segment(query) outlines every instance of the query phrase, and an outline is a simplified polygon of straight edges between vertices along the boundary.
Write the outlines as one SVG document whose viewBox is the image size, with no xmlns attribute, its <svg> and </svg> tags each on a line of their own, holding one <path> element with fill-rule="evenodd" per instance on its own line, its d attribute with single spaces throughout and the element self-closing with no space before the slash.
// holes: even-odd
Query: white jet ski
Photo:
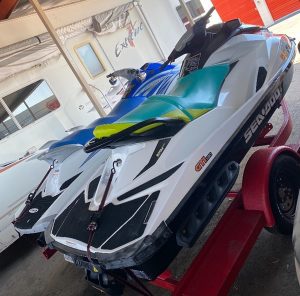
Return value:
<svg viewBox="0 0 300 296">
<path fill-rule="evenodd" d="M 211 10 L 183 35 L 167 60 L 166 65 L 186 53 L 180 76 L 171 90 L 165 95 L 154 95 L 134 110 L 113 123 L 96 128 L 94 132 L 95 138 L 86 145 L 86 151 L 92 153 L 99 150 L 106 154 L 105 159 L 96 159 L 91 165 L 92 174 L 87 182 L 87 176 L 79 176 L 63 194 L 68 195 L 69 201 L 62 209 L 46 232 L 46 241 L 67 256 L 68 260 L 92 272 L 109 272 L 110 275 L 121 270 L 130 270 L 139 278 L 154 279 L 168 266 L 181 248 L 192 246 L 207 224 L 236 180 L 239 169 L 239 164 L 256 140 L 272 115 L 278 107 L 290 84 L 293 74 L 293 62 L 295 55 L 295 44 L 289 37 L 272 33 L 266 29 L 256 26 L 242 25 L 238 19 L 233 20 L 206 28 L 207 23 Z"/>
</svg>

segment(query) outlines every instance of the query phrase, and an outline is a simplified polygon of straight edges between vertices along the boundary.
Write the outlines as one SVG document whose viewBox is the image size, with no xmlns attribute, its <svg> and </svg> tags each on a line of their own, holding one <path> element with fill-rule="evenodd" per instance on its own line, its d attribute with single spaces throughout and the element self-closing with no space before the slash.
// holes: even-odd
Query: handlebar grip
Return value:
<svg viewBox="0 0 300 296">
<path fill-rule="evenodd" d="M 216 7 L 212 6 L 204 17 L 206 18 L 212 16 L 210 15 L 214 12 L 215 8 Z"/>
<path fill-rule="evenodd" d="M 170 62 L 168 58 L 161 66 L 160 69 L 160 71 L 164 70 L 168 65 Z"/>
</svg>

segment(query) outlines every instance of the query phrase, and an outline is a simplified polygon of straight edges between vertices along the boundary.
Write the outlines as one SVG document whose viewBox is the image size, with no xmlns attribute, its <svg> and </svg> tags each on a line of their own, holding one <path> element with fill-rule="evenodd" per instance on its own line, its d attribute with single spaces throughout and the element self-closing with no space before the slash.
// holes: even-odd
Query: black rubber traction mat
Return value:
<svg viewBox="0 0 300 296">
<path fill-rule="evenodd" d="M 107 242 L 105 246 L 108 248 L 114 248 L 127 242 L 137 238 L 142 234 L 146 226 L 143 222 L 147 215 L 151 203 L 157 199 L 158 195 L 157 193 L 153 193 L 149 198 L 145 196 L 117 205 L 109 204 L 103 209 L 100 217 L 97 222 L 98 226 L 95 232 L 92 244 L 92 247 L 98 248 L 122 225 L 130 218 L 131 218 L 140 206 L 145 202 L 145 203 L 125 227 L 123 231 L 116 232 L 116 239 L 114 238 Z M 89 203 L 85 203 L 84 194 L 83 191 L 56 219 L 52 231 L 55 236 L 62 237 L 66 237 L 87 243 L 89 235 L 87 228 L 93 216 L 93 212 L 89 211 Z"/>
<path fill-rule="evenodd" d="M 33 200 L 31 203 L 30 207 L 28 207 L 28 209 L 21 217 L 16 220 L 15 224 L 14 224 L 16 228 L 21 229 L 31 229 L 35 224 L 49 208 L 57 199 L 60 195 L 61 193 L 55 196 L 50 196 L 50 195 L 42 197 L 42 193 L 40 192 Z"/>
<path fill-rule="evenodd" d="M 23 229 L 31 229 L 35 224 L 49 208 L 57 199 L 61 194 L 62 192 L 54 196 L 49 195 L 45 196 L 42 196 L 42 192 L 40 192 L 32 201 L 30 206 L 26 212 L 21 216 L 23 217 L 18 218 L 14 225 L 15 225 L 16 228 Z M 61 185 L 60 190 L 64 190 L 70 186 L 77 178 L 81 173 L 80 173 L 76 175 L 67 180 Z"/>
</svg>

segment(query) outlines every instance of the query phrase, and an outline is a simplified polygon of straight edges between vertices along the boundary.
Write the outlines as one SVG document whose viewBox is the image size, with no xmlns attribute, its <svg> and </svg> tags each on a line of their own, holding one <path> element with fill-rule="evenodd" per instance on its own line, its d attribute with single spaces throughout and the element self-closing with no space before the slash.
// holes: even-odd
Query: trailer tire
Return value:
<svg viewBox="0 0 300 296">
<path fill-rule="evenodd" d="M 267 228 L 269 231 L 286 235 L 291 235 L 293 230 L 293 223 L 295 215 L 300 185 L 300 165 L 298 160 L 293 156 L 286 154 L 280 154 L 275 160 L 272 165 L 269 180 L 269 195 L 272 212 L 275 220 L 275 225 L 271 228 Z"/>
</svg>

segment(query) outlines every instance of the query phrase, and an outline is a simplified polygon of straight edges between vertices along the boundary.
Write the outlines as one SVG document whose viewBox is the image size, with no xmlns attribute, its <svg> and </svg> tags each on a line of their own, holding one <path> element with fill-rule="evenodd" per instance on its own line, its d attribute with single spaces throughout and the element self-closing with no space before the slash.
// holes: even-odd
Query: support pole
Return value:
<svg viewBox="0 0 300 296">
<path fill-rule="evenodd" d="M 2 105 L 3 106 L 5 110 L 11 118 L 12 120 L 15 124 L 19 130 L 23 128 L 22 127 L 18 121 L 15 117 L 6 103 L 3 99 L 4 98 L 0 98 L 0 105 Z"/>
<path fill-rule="evenodd" d="M 179 0 L 180 3 L 183 9 L 186 14 L 186 15 L 188 18 L 190 24 L 192 27 L 195 23 L 193 18 L 185 1 L 186 0 Z"/>
<path fill-rule="evenodd" d="M 91 101 L 96 110 L 101 116 L 105 116 L 106 114 L 99 101 L 96 96 L 91 89 L 83 76 L 75 63 L 69 58 L 68 54 L 54 28 L 47 17 L 38 1 L 39 0 L 29 0 L 32 5 L 46 28 L 63 56 L 83 89 L 84 90 Z"/>
</svg>

